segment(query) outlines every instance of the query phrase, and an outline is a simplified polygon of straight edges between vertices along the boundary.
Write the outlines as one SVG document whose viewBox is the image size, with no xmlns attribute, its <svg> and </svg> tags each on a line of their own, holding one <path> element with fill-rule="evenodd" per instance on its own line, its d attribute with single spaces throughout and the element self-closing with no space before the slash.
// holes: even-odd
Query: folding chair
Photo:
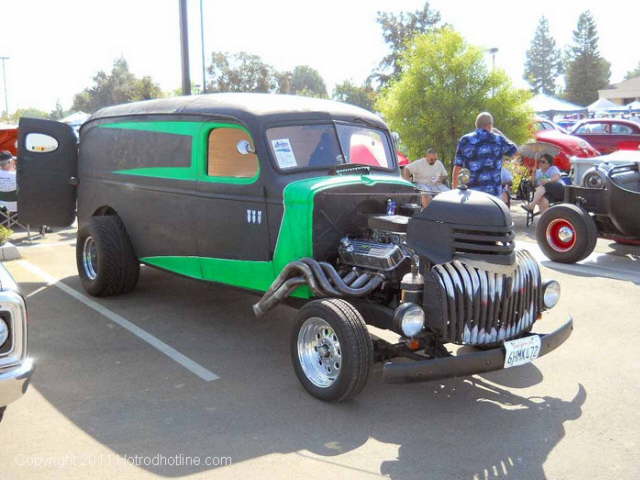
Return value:
<svg viewBox="0 0 640 480">
<path fill-rule="evenodd" d="M 23 225 L 19 220 L 17 209 L 17 191 L 4 192 L 0 191 L 0 225 L 4 226 L 11 229 L 15 226 L 18 226 L 27 232 L 27 238 L 30 242 L 32 238 L 29 225 Z"/>
</svg>

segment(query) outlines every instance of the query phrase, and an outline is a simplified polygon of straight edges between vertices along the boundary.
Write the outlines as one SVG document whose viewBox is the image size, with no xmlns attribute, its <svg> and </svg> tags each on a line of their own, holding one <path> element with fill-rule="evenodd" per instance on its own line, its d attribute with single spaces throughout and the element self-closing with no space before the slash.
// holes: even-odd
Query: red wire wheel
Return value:
<svg viewBox="0 0 640 480">
<path fill-rule="evenodd" d="M 562 218 L 552 220 L 547 226 L 546 231 L 547 241 L 550 247 L 559 252 L 566 252 L 570 250 L 575 246 L 577 237 L 576 227 L 569 221 Z"/>
</svg>

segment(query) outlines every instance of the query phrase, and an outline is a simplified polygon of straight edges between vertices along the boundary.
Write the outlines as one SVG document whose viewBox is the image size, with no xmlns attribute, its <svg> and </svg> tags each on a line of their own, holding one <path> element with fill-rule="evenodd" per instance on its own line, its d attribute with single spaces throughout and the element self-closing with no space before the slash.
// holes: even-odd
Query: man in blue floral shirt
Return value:
<svg viewBox="0 0 640 480">
<path fill-rule="evenodd" d="M 493 126 L 493 116 L 486 111 L 478 115 L 475 122 L 476 130 L 462 137 L 458 144 L 454 163 L 453 178 L 453 186 L 457 187 L 459 171 L 463 168 L 467 168 L 470 172 L 469 188 L 481 191 L 500 197 L 502 193 L 501 172 L 503 156 L 513 156 L 517 151 L 517 146 L 501 134 L 495 132 Z"/>
</svg>

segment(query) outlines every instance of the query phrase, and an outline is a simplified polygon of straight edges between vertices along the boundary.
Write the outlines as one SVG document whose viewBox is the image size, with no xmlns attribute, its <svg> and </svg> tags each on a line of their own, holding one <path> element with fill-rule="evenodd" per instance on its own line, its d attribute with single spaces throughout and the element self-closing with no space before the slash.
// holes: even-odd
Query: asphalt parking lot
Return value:
<svg viewBox="0 0 640 480">
<path fill-rule="evenodd" d="M 570 315 L 575 319 L 575 333 L 561 348 L 529 365 L 475 377 L 409 385 L 384 385 L 377 367 L 359 398 L 344 404 L 325 404 L 306 394 L 295 377 L 289 360 L 288 341 L 295 310 L 281 306 L 259 321 L 250 312 L 256 297 L 230 288 L 208 285 L 143 267 L 138 288 L 129 295 L 105 299 L 86 297 L 76 274 L 74 230 L 69 229 L 20 247 L 24 259 L 5 263 L 28 297 L 30 349 L 38 364 L 28 395 L 8 408 L 1 427 L 0 480 L 68 478 L 281 478 L 512 479 L 636 479 L 640 476 L 639 385 L 640 248 L 623 248 L 601 240 L 595 253 L 579 266 L 561 266 L 543 261 L 543 276 L 561 281 L 563 292 L 560 304 L 539 323 L 538 332 L 550 331 Z M 529 232 L 519 227 L 520 245 L 536 251 Z"/>
</svg>

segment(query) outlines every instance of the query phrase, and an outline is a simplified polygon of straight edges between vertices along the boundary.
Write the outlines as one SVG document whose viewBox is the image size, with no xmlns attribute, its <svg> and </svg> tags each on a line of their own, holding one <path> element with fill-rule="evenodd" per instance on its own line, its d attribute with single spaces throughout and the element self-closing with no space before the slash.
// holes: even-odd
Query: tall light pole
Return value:
<svg viewBox="0 0 640 480">
<path fill-rule="evenodd" d="M 2 61 L 3 85 L 4 92 L 5 108 L 5 114 L 8 118 L 9 115 L 8 106 L 8 99 L 7 84 L 6 80 L 5 61 L 10 59 L 10 57 L 4 57 L 6 56 L 0 57 Z"/>
<path fill-rule="evenodd" d="M 181 48 L 182 72 L 182 91 L 183 95 L 191 95 L 191 85 L 190 76 L 189 57 L 188 36 L 187 7 L 186 0 L 179 0 L 180 14 L 180 26 Z"/>
<path fill-rule="evenodd" d="M 205 54 L 204 31 L 203 8 L 203 0 L 200 0 L 200 6 L 201 40 L 201 44 L 202 66 L 202 93 L 206 94 L 206 90 L 207 86 L 206 87 Z"/>
</svg>

